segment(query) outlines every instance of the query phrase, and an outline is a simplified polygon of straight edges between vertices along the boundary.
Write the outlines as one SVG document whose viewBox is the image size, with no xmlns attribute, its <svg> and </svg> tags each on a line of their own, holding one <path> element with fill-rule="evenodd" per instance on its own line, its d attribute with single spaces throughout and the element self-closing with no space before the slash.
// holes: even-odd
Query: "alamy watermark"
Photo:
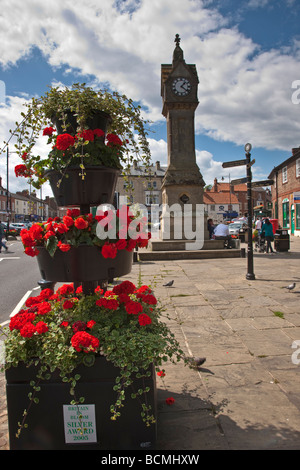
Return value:
<svg viewBox="0 0 300 470">
<path fill-rule="evenodd" d="M 2 80 L 0 80 L 0 105 L 5 105 L 6 103 L 6 86 L 4 81 Z"/>
<path fill-rule="evenodd" d="M 296 89 L 292 94 L 292 95 L 291 99 L 293 104 L 299 104 L 300 102 L 300 80 L 294 80 L 292 83 L 292 88 L 295 89 Z"/>
<path fill-rule="evenodd" d="M 294 349 L 296 349 L 292 354 L 292 363 L 296 365 L 299 365 L 300 363 L 300 340 L 294 340 L 291 347 Z"/>
<path fill-rule="evenodd" d="M 185 250 L 198 250 L 202 248 L 204 243 L 204 231 L 205 219 L 204 204 L 186 204 L 183 206 L 176 204 L 169 206 L 165 204 L 159 205 L 151 205 L 150 208 L 141 204 L 129 206 L 126 204 L 121 204 L 118 210 L 118 215 L 114 206 L 105 204 L 97 207 L 96 215 L 99 219 L 96 230 L 97 237 L 102 240 L 108 238 L 114 239 L 118 236 L 119 239 L 126 239 L 128 235 L 132 239 L 148 239 L 150 234 L 152 239 L 158 237 L 162 240 L 185 240 Z M 135 219 L 129 222 L 127 218 L 128 210 L 135 216 Z M 124 222 L 120 230 L 118 223 L 117 218 Z"/>
</svg>

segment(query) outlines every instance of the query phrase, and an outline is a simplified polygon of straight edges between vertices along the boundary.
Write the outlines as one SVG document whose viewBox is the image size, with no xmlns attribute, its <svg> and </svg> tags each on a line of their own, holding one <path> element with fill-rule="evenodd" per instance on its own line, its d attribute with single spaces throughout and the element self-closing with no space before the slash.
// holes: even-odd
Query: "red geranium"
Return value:
<svg viewBox="0 0 300 470">
<path fill-rule="evenodd" d="M 33 175 L 33 171 L 27 168 L 26 165 L 22 164 L 15 166 L 15 173 L 16 177 L 22 176 L 25 177 L 29 177 Z"/>
<path fill-rule="evenodd" d="M 98 339 L 95 337 L 84 331 L 80 331 L 75 333 L 71 339 L 71 343 L 75 350 L 78 352 L 82 351 L 87 353 L 90 352 L 96 352 L 97 348 L 98 348 L 100 343 Z"/>
<path fill-rule="evenodd" d="M 60 250 L 64 252 L 66 252 L 70 250 L 71 249 L 71 245 L 67 244 L 63 244 L 60 240 L 57 245 Z"/>
<path fill-rule="evenodd" d="M 111 147 L 112 146 L 122 146 L 123 144 L 123 143 L 119 137 L 117 135 L 113 134 L 107 134 L 107 146 Z"/>
<path fill-rule="evenodd" d="M 20 334 L 21 336 L 29 338 L 33 336 L 33 335 L 36 331 L 36 327 L 30 322 L 26 322 L 22 328 L 20 330 Z"/>
<path fill-rule="evenodd" d="M 95 136 L 100 137 L 104 137 L 105 135 L 104 131 L 101 129 L 94 129 L 93 132 Z"/>
<path fill-rule="evenodd" d="M 101 252 L 104 258 L 115 258 L 117 254 L 117 249 L 115 244 L 111 243 L 112 244 L 107 244 L 103 245 Z"/>
<path fill-rule="evenodd" d="M 26 254 L 33 257 L 38 255 L 39 253 L 40 252 L 36 249 L 34 249 L 30 247 L 26 247 L 24 251 L 25 253 Z"/>
<path fill-rule="evenodd" d="M 55 129 L 54 128 L 50 126 L 51 127 L 46 127 L 43 131 L 43 135 L 50 136 L 54 133 L 52 132 L 55 132 Z"/>
<path fill-rule="evenodd" d="M 119 304 L 117 300 L 113 298 L 103 298 L 105 297 L 101 298 L 96 301 L 96 305 L 106 308 L 110 310 L 117 310 L 119 306 Z"/>
<path fill-rule="evenodd" d="M 45 322 L 41 321 L 39 321 L 35 326 L 37 333 L 40 334 L 47 332 L 49 330 L 48 326 Z"/>
<path fill-rule="evenodd" d="M 63 305 L 63 309 L 69 309 L 73 307 L 74 305 L 74 303 L 72 301 L 68 300 L 66 300 Z"/>
<path fill-rule="evenodd" d="M 125 308 L 128 314 L 138 314 L 143 311 L 143 306 L 138 302 L 136 302 L 132 300 L 130 300 L 130 301 L 126 303 Z"/>
<path fill-rule="evenodd" d="M 55 147 L 59 150 L 66 151 L 69 147 L 74 145 L 75 140 L 73 136 L 67 133 L 63 134 L 60 134 L 57 136 L 56 143 Z"/>
<path fill-rule="evenodd" d="M 140 314 L 138 317 L 138 321 L 141 326 L 144 326 L 148 324 L 151 324 L 152 322 L 151 318 L 146 314 Z"/>
<path fill-rule="evenodd" d="M 86 229 L 88 226 L 88 222 L 81 217 L 78 217 L 75 221 L 75 227 L 79 229 Z"/>
<path fill-rule="evenodd" d="M 70 226 L 74 225 L 74 221 L 73 218 L 67 215 L 63 217 L 63 223 L 68 227 L 72 227 Z"/>
<path fill-rule="evenodd" d="M 129 294 L 135 293 L 136 287 L 131 281 L 125 280 L 127 281 L 123 281 L 121 284 L 113 286 L 113 293 L 118 294 L 118 295 L 122 293 Z"/>
<path fill-rule="evenodd" d="M 95 138 L 94 131 L 92 130 L 84 130 L 77 134 L 77 136 L 82 138 L 86 141 L 94 141 L 94 136 Z"/>
</svg>

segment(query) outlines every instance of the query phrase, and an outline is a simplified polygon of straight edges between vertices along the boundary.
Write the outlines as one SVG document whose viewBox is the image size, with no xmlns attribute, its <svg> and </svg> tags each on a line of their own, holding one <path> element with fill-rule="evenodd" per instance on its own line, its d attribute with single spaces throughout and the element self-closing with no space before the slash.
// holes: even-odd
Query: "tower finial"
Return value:
<svg viewBox="0 0 300 470">
<path fill-rule="evenodd" d="M 177 35 L 176 33 L 175 40 L 176 45 L 173 54 L 173 64 L 179 60 L 184 61 L 183 52 L 180 46 L 180 42 L 181 40 L 178 33 Z"/>
<path fill-rule="evenodd" d="M 179 47 L 181 39 L 180 38 L 179 34 L 176 34 L 174 42 L 175 42 L 177 47 L 178 45 Z"/>
</svg>

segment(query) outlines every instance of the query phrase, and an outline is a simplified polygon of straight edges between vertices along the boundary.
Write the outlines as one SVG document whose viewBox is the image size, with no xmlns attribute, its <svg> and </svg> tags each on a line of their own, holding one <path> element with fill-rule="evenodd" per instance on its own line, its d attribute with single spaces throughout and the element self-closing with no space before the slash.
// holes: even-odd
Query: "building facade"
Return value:
<svg viewBox="0 0 300 470">
<path fill-rule="evenodd" d="M 290 235 L 300 236 L 300 148 L 294 148 L 292 151 L 292 155 L 272 170 L 269 176 L 274 182 L 272 186 L 272 217 L 278 219 L 280 227 L 288 229 Z"/>
<path fill-rule="evenodd" d="M 166 169 L 160 166 L 160 162 L 157 161 L 155 165 L 153 165 L 146 169 L 144 166 L 139 166 L 137 162 L 131 167 L 127 177 L 119 176 L 117 183 L 116 190 L 118 203 L 133 205 L 136 204 L 141 204 L 145 206 L 149 209 L 149 214 L 150 216 L 151 205 L 160 206 L 162 202 L 161 190 L 163 177 L 164 177 Z"/>
</svg>

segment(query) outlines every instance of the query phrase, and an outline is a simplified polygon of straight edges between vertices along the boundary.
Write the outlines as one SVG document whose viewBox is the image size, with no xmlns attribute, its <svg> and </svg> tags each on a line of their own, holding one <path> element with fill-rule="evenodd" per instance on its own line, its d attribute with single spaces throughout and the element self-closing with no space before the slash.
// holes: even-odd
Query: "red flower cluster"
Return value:
<svg viewBox="0 0 300 470">
<path fill-rule="evenodd" d="M 114 286 L 112 290 L 105 293 L 104 296 L 100 298 L 96 301 L 96 305 L 103 308 L 111 310 L 117 310 L 121 304 L 123 304 L 128 315 L 136 315 L 139 324 L 142 326 L 148 325 L 152 323 L 152 319 L 148 314 L 144 312 L 145 308 L 152 312 L 152 308 L 148 305 L 155 305 L 157 301 L 154 295 L 151 294 L 151 289 L 147 286 L 143 286 L 137 290 L 136 286 L 130 281 L 123 281 L 121 284 Z"/>
<path fill-rule="evenodd" d="M 100 342 L 99 341 L 96 337 L 84 331 L 79 331 L 75 333 L 71 339 L 71 343 L 74 348 L 77 352 L 81 352 L 82 351 L 86 353 L 91 352 L 96 352 L 99 347 Z"/>
<path fill-rule="evenodd" d="M 115 215 L 112 210 L 101 215 L 96 215 L 94 218 L 92 214 L 81 215 L 79 209 L 68 209 L 66 215 L 61 218 L 57 217 L 48 219 L 46 223 L 35 223 L 28 229 L 23 229 L 20 233 L 25 252 L 29 256 L 37 256 L 39 252 L 38 246 L 48 247 L 48 241 L 52 236 L 56 247 L 63 252 L 69 251 L 83 231 L 87 233 L 93 242 L 98 246 L 99 240 L 95 235 L 98 222 L 105 229 L 112 217 L 116 217 L 118 231 L 117 235 L 118 239 L 114 240 L 105 239 L 101 249 L 101 253 L 104 258 L 115 258 L 120 250 L 132 251 L 137 247 L 143 247 L 147 246 L 150 235 L 138 232 L 139 236 L 135 239 L 128 239 L 128 228 L 134 220 L 133 216 L 126 208 L 126 212 L 118 210 Z"/>
<path fill-rule="evenodd" d="M 51 300 L 54 294 L 51 289 L 44 289 L 39 296 L 28 298 L 25 303 L 26 309 L 22 309 L 15 315 L 10 319 L 9 327 L 11 331 L 18 330 L 22 337 L 29 338 L 36 334 L 42 334 L 47 332 L 49 328 L 47 324 L 44 321 L 40 320 L 40 316 L 45 315 L 51 311 L 51 305 L 47 300 Z"/>
<path fill-rule="evenodd" d="M 55 147 L 59 150 L 65 151 L 66 150 L 71 146 L 73 146 L 75 142 L 75 138 L 71 135 L 67 133 L 63 133 L 65 134 L 59 134 L 57 137 Z"/>
<path fill-rule="evenodd" d="M 33 171 L 32 170 L 27 168 L 26 165 L 22 164 L 15 166 L 15 173 L 16 177 L 22 176 L 25 177 L 30 177 L 33 175 Z"/>
</svg>

